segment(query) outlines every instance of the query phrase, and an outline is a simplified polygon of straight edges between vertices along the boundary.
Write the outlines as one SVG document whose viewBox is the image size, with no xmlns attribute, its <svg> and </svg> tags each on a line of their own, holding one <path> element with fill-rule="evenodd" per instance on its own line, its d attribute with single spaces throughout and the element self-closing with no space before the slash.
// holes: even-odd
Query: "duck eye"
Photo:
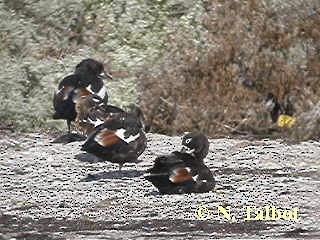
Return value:
<svg viewBox="0 0 320 240">
<path fill-rule="evenodd" d="M 185 141 L 187 145 L 188 144 L 191 142 L 191 138 L 190 138 Z"/>
</svg>

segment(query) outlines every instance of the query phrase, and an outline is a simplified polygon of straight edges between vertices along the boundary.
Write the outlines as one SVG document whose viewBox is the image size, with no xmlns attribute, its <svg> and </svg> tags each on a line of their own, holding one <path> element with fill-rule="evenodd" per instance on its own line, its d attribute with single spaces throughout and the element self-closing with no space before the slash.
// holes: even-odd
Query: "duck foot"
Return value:
<svg viewBox="0 0 320 240">
<path fill-rule="evenodd" d="M 63 143 L 65 144 L 77 141 L 83 141 L 87 138 L 85 136 L 75 133 L 68 133 L 64 135 L 63 135 L 59 137 L 58 137 L 51 142 L 54 143 Z"/>
</svg>

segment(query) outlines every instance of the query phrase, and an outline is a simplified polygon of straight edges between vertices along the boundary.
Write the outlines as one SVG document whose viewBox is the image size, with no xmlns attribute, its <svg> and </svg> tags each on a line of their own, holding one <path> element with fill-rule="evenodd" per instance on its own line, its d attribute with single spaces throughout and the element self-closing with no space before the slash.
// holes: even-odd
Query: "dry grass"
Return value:
<svg viewBox="0 0 320 240">
<path fill-rule="evenodd" d="M 312 109 L 319 100 L 319 88 L 315 87 L 319 84 L 319 23 L 320 15 L 315 9 L 319 9 L 320 5 L 317 1 L 311 1 L 307 4 L 302 1 L 297 1 L 283 9 L 276 9 L 266 5 L 268 1 L 247 0 L 249 1 L 212 1 L 206 15 L 195 24 L 202 27 L 196 40 L 178 29 L 167 41 L 167 51 L 157 64 L 150 67 L 138 74 L 141 84 L 141 95 L 140 102 L 145 112 L 151 131 L 174 134 L 195 129 L 201 130 L 211 136 L 235 134 L 268 134 L 277 129 L 271 122 L 269 115 L 265 108 L 264 100 L 269 92 L 275 95 L 283 106 L 291 105 L 295 116 Z"/>
</svg>

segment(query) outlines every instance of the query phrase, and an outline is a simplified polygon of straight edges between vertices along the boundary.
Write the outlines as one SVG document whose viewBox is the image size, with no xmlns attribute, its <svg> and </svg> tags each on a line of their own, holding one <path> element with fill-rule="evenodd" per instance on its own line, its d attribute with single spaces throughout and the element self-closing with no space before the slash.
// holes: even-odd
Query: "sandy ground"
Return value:
<svg viewBox="0 0 320 240">
<path fill-rule="evenodd" d="M 126 164 L 120 174 L 117 170 L 118 165 L 110 163 L 96 162 L 94 158 L 80 151 L 81 141 L 64 145 L 50 143 L 55 137 L 42 133 L 28 134 L 2 134 L 0 140 L 0 190 L 0 239 L 204 239 L 215 238 L 232 239 L 236 238 L 251 239 L 259 239 L 263 237 L 290 239 L 320 239 L 320 142 L 311 142 L 289 145 L 279 141 L 264 140 L 256 141 L 228 139 L 218 139 L 210 140 L 210 152 L 205 162 L 214 173 L 217 183 L 215 190 L 205 194 L 159 195 L 155 188 L 142 177 L 143 172 L 150 167 L 155 157 L 179 149 L 181 138 L 152 134 L 148 134 L 148 148 L 141 157 L 144 162 L 137 164 Z M 278 209 L 292 210 L 298 207 L 298 220 L 245 220 L 247 213 L 243 206 L 255 206 L 261 210 L 266 206 L 274 206 Z M 230 220 L 220 214 L 221 219 L 217 220 L 219 206 L 230 207 Z M 202 220 L 197 220 L 199 207 L 202 206 Z M 252 219 L 256 216 L 252 211 Z M 206 207 L 210 212 L 205 212 Z"/>
</svg>

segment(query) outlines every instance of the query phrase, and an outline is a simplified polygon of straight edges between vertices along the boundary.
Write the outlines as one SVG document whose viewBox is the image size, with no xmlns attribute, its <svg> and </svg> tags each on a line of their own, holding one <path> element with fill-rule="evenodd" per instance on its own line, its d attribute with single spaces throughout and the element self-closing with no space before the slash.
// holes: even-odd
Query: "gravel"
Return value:
<svg viewBox="0 0 320 240">
<path fill-rule="evenodd" d="M 55 138 L 51 133 L 1 134 L 0 139 L 0 240 L 5 239 L 202 239 L 214 238 L 233 239 L 260 239 L 264 237 L 291 239 L 301 238 L 320 239 L 320 160 L 320 143 L 314 141 L 302 142 L 298 144 L 288 144 L 280 140 L 261 140 L 215 139 L 210 140 L 210 151 L 205 161 L 213 172 L 217 182 L 216 188 L 211 192 L 203 194 L 160 195 L 154 187 L 143 178 L 144 171 L 150 167 L 156 156 L 180 149 L 181 138 L 155 134 L 148 134 L 148 147 L 141 157 L 142 162 L 138 164 L 125 164 L 122 171 L 118 172 L 118 165 L 106 162 L 99 162 L 92 156 L 80 151 L 81 142 L 62 144 L 51 143 Z M 278 209 L 291 210 L 298 207 L 298 220 L 245 220 L 247 215 L 244 206 L 255 206 L 259 209 L 269 206 L 274 206 Z M 218 206 L 225 208 L 230 207 L 231 216 L 230 220 L 221 213 L 218 221 Z M 203 211 L 202 221 L 196 213 L 200 207 L 208 209 L 210 214 Z"/>
</svg>

